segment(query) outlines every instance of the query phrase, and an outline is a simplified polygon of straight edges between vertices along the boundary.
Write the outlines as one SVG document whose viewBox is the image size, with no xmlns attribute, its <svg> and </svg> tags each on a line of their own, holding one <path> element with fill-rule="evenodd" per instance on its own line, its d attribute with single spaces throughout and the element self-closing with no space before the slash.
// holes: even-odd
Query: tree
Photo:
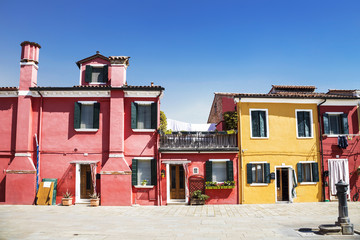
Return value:
<svg viewBox="0 0 360 240">
<path fill-rule="evenodd" d="M 237 130 L 237 125 L 238 121 L 237 116 L 237 112 L 235 111 L 230 111 L 223 113 L 223 117 L 225 122 L 225 126 L 226 130 Z"/>
<path fill-rule="evenodd" d="M 159 128 L 160 132 L 165 133 L 167 129 L 167 118 L 164 112 L 162 111 L 160 111 L 160 126 Z"/>
</svg>

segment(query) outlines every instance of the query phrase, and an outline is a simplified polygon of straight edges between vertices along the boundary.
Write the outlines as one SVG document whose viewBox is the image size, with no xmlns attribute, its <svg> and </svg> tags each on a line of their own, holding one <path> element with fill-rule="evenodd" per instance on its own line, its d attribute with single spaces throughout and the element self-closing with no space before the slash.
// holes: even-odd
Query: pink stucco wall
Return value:
<svg viewBox="0 0 360 240">
<path fill-rule="evenodd" d="M 85 73 L 86 65 L 97 64 L 101 64 L 110 65 L 110 62 L 105 60 L 105 59 L 100 58 L 96 58 L 89 61 L 82 63 L 80 68 L 81 74 L 80 73 L 81 79 L 79 86 L 80 85 L 92 85 L 92 84 L 85 82 Z M 111 67 L 109 67 L 108 76 L 109 79 L 111 79 Z"/>
<path fill-rule="evenodd" d="M 350 140 L 349 138 L 348 141 L 349 146 L 345 149 L 340 149 L 338 146 L 338 137 L 331 137 L 323 136 L 324 171 L 328 171 L 328 159 L 337 159 L 337 155 L 339 159 L 348 159 L 349 167 L 350 191 L 350 195 L 351 199 L 352 199 L 357 190 L 360 189 L 360 176 L 355 172 L 360 165 L 359 155 L 360 155 L 360 136 L 350 136 Z M 359 134 L 359 128 L 357 106 L 320 106 L 320 113 L 321 117 L 325 112 L 342 112 L 348 114 L 349 134 Z M 330 191 L 329 187 L 325 187 L 325 199 L 330 199 Z M 329 177 L 325 177 L 324 180 L 329 184 Z"/>
<path fill-rule="evenodd" d="M 210 198 L 206 202 L 206 204 L 238 204 L 238 193 L 239 191 L 237 183 L 238 175 L 238 164 L 237 159 L 238 153 L 187 153 L 183 153 L 161 153 L 161 160 L 180 159 L 184 160 L 185 159 L 191 161 L 188 165 L 188 170 L 189 172 L 188 177 L 194 175 L 193 170 L 194 166 L 195 167 L 199 168 L 199 174 L 203 176 L 206 180 L 205 171 L 205 163 L 210 159 L 229 159 L 233 161 L 234 179 L 236 183 L 236 187 L 233 189 L 215 189 L 217 190 L 210 189 L 206 189 L 205 192 Z M 161 179 L 161 191 L 162 205 L 167 205 L 167 187 L 166 177 Z M 161 170 L 166 171 L 166 164 L 161 164 Z"/>
</svg>

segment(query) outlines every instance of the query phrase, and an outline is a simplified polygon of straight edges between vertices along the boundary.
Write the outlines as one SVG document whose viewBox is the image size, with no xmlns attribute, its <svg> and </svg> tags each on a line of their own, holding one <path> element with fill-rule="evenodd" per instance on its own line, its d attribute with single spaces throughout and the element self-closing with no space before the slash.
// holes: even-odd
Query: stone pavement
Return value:
<svg viewBox="0 0 360 240">
<path fill-rule="evenodd" d="M 298 228 L 316 228 L 321 224 L 333 224 L 337 218 L 337 202 L 317 203 L 267 204 L 245 205 L 216 205 L 194 206 L 165 206 L 101 207 L 93 208 L 86 205 L 79 205 L 67 207 L 63 206 L 32 206 L 0 205 L 0 239 L 117 239 L 282 239 L 360 239 L 360 235 L 348 236 L 323 236 L 310 232 L 298 232 Z M 349 216 L 356 230 L 360 230 L 360 202 L 349 202 Z"/>
</svg>

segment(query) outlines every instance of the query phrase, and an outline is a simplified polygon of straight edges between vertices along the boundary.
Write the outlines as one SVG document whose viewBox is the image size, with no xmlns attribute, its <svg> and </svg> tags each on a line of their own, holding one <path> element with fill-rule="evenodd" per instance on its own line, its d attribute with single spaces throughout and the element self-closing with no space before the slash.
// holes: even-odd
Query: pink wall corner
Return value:
<svg viewBox="0 0 360 240">
<path fill-rule="evenodd" d="M 97 64 L 104 64 L 109 65 L 109 67 L 108 78 L 111 79 L 111 72 L 110 61 L 107 61 L 101 58 L 96 58 L 89 61 L 82 63 L 80 68 L 81 74 L 80 73 L 81 79 L 81 84 L 79 85 L 92 85 L 86 82 L 85 81 L 85 73 L 86 65 Z"/>
<path fill-rule="evenodd" d="M 7 174 L 6 177 L 6 204 L 14 204 L 29 205 L 33 204 L 35 199 L 36 181 L 36 174 Z"/>
<path fill-rule="evenodd" d="M 111 175 L 101 174 L 101 206 L 131 206 L 132 204 L 131 175 Z"/>
</svg>

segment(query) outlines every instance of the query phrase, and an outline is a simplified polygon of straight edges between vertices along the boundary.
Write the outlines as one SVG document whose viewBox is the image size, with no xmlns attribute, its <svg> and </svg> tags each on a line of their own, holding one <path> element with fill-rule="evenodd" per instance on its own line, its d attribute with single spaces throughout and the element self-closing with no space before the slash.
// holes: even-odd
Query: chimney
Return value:
<svg viewBox="0 0 360 240">
<path fill-rule="evenodd" d="M 39 50 L 41 47 L 39 44 L 34 42 L 25 41 L 20 44 L 22 48 L 21 54 L 20 67 L 21 65 L 20 74 L 20 78 L 19 91 L 23 90 L 28 91 L 29 87 L 33 87 L 37 85 L 37 76 L 38 66 L 39 54 Z"/>
<path fill-rule="evenodd" d="M 126 84 L 126 70 L 129 65 L 129 58 L 131 57 L 123 56 L 110 56 L 109 58 L 111 66 L 111 86 L 114 87 L 121 87 Z"/>
</svg>

